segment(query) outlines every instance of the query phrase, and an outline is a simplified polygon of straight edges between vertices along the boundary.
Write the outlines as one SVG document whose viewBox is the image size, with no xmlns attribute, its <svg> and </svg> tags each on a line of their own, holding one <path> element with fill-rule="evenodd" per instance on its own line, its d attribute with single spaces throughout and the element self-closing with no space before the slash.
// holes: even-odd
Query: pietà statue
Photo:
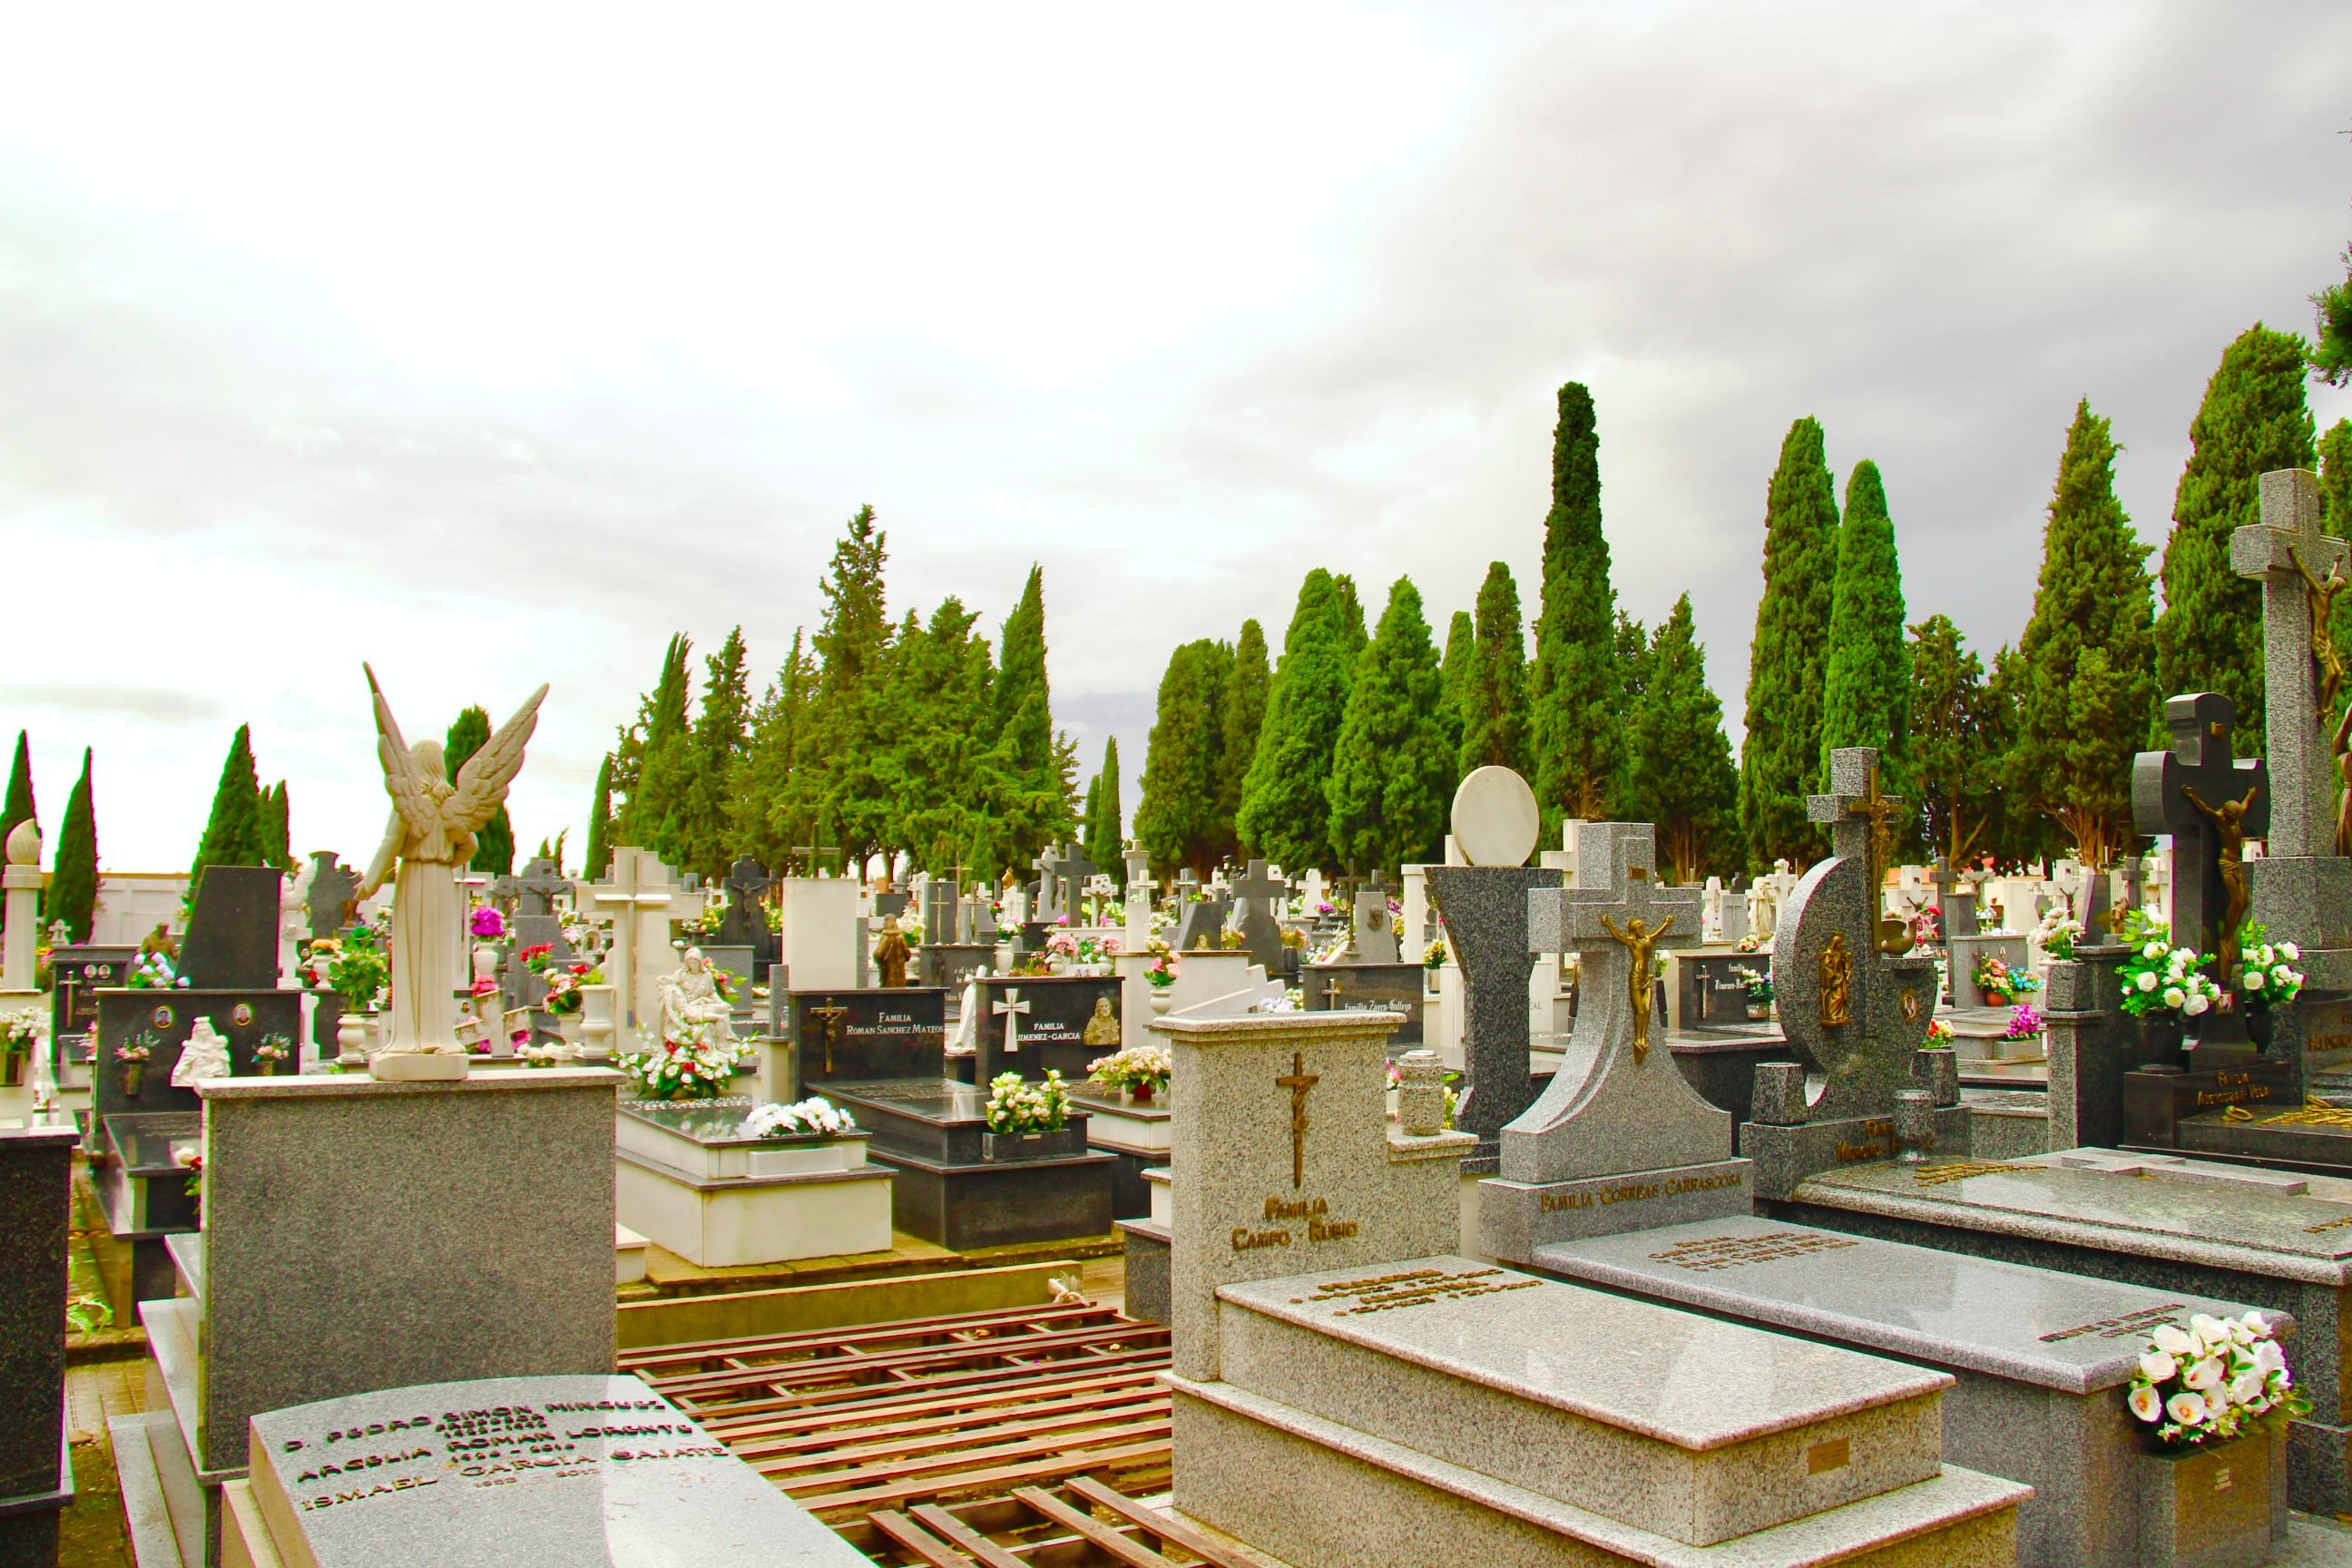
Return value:
<svg viewBox="0 0 2352 1568">
<path fill-rule="evenodd" d="M 363 665 L 371 689 L 386 789 L 394 805 L 385 836 L 362 880 L 358 898 L 371 898 L 398 867 L 390 937 L 391 992 L 383 1045 L 371 1068 L 376 1078 L 463 1078 L 467 1063 L 456 1037 L 457 994 L 469 984 L 463 931 L 467 910 L 455 874 L 475 853 L 477 833 L 496 813 L 519 773 L 548 687 L 544 684 L 464 763 L 454 784 L 447 778 L 443 748 L 435 739 L 406 742 L 370 667 Z"/>
</svg>

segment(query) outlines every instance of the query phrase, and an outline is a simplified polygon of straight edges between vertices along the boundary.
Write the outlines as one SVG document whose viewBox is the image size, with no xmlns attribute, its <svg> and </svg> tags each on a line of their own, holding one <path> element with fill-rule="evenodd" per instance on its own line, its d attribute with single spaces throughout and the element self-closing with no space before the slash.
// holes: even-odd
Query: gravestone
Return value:
<svg viewBox="0 0 2352 1568">
<path fill-rule="evenodd" d="M 1306 1011 L 1365 1010 L 1398 1013 L 1404 1020 L 1389 1038 L 1391 1054 L 1423 1046 L 1423 1040 L 1424 973 L 1421 964 L 1402 963 L 1384 964 L 1335 963 L 1300 966 L 1301 992 Z"/>
<path fill-rule="evenodd" d="M 1223 947 L 1222 934 L 1228 919 L 1230 906 L 1227 900 L 1213 896 L 1191 900 L 1180 892 L 1179 916 L 1171 944 L 1172 949 L 1180 952 L 1202 949 L 1219 950 Z"/>
<path fill-rule="evenodd" d="M 868 1561 L 635 1375 L 504 1378 L 419 1385 L 302 1405 L 254 1415 L 250 1425 L 251 1478 L 236 1488 L 231 1526 L 239 1562 L 335 1564 L 339 1568 L 526 1568 L 534 1564 L 592 1563 L 638 1568 L 678 1562 L 677 1542 L 690 1541 L 697 1568 L 750 1568 L 787 1563 L 818 1568 L 857 1568 Z"/>
<path fill-rule="evenodd" d="M 1241 937 L 1242 950 L 1270 975 L 1282 972 L 1289 951 L 1284 944 L 1275 913 L 1284 885 L 1269 876 L 1264 859 L 1253 859 L 1248 863 L 1247 873 L 1234 889 L 1237 902 L 1233 919 Z"/>
<path fill-rule="evenodd" d="M 1389 897 L 1381 874 L 1376 872 L 1370 885 L 1357 891 L 1352 898 L 1353 921 L 1348 952 L 1352 962 L 1370 963 L 1392 963 L 1400 962 L 1396 921 L 1389 908 Z"/>
<path fill-rule="evenodd" d="M 1501 1130 L 1499 1175 L 1480 1183 L 1481 1235 L 1485 1249 L 1506 1261 L 1528 1262 L 1548 1242 L 1749 1212 L 1752 1164 L 1734 1157 L 1732 1117 L 1698 1096 L 1676 1066 L 1654 1016 L 1654 956 L 1663 950 L 1696 946 L 1701 911 L 1698 889 L 1661 888 L 1656 879 L 1654 826 L 1648 824 L 1585 823 L 1579 831 L 1576 884 L 1528 893 L 1530 941 L 1542 952 L 1575 951 L 1579 956 L 1582 1002 L 1561 1064 L 1535 1104 Z"/>
<path fill-rule="evenodd" d="M 1114 976 L 1024 977 L 988 975 L 975 978 L 975 1005 L 979 1010 L 975 1083 L 984 1086 L 994 1077 L 1008 1071 L 1041 1081 L 1051 1068 L 1073 1085 L 1087 1079 L 1089 1063 L 1121 1048 L 1121 981 Z"/>
<path fill-rule="evenodd" d="M 718 939 L 726 945 L 751 947 L 753 953 L 753 982 L 765 983 L 767 967 L 775 961 L 779 937 L 769 926 L 766 905 L 778 882 L 756 859 L 747 855 L 738 859 L 730 869 L 724 884 L 730 900 Z"/>
<path fill-rule="evenodd" d="M 928 947 L 955 942 L 957 884 L 953 878 L 928 877 L 923 881 L 921 901 L 921 943 Z"/>
<path fill-rule="evenodd" d="M 676 961 L 669 944 L 669 930 L 682 889 L 670 868 L 651 852 L 629 847 L 616 847 L 605 879 L 593 884 L 573 883 L 576 906 L 612 923 L 612 946 L 603 967 L 607 982 L 615 988 L 615 1029 L 609 1047 L 617 1056 L 637 1049 L 637 1030 L 658 1031 L 659 981 Z"/>
<path fill-rule="evenodd" d="M 1816 1089 L 1794 1063 L 1759 1068 L 1752 1120 L 1738 1129 L 1738 1152 L 1756 1162 L 1754 1190 L 1760 1200 L 1786 1200 L 1809 1174 L 1844 1164 L 1893 1158 L 1897 1152 L 1895 1121 L 1897 1091 L 1926 1087 L 1936 1055 L 1920 1052 L 1935 1013 L 1937 968 L 1932 955 L 1909 951 L 1908 931 L 1891 932 L 1878 912 L 1880 837 L 1895 818 L 1898 803 L 1879 794 L 1875 749 L 1842 747 L 1832 752 L 1832 795 L 1808 796 L 1808 818 L 1832 827 L 1832 854 L 1806 873 L 1778 918 L 1771 965 L 1780 1024 L 1786 1037 L 1824 1076 Z M 1935 1151 L 1948 1157 L 1969 1152 L 1969 1112 L 1958 1105 L 1957 1080 L 1931 1074 L 1937 1103 L 1926 1117 Z"/>
<path fill-rule="evenodd" d="M 313 940 L 333 938 L 357 921 L 356 897 L 362 879 L 357 872 L 341 863 L 333 851 L 316 851 L 310 857 L 313 868 L 308 897 L 310 933 Z"/>
<path fill-rule="evenodd" d="M 72 1208 L 71 1158 L 78 1138 L 70 1121 L 59 1114 L 54 1125 L 0 1126 L 0 1563 L 53 1564 L 58 1558 L 59 1510 L 74 1500 L 73 1477 L 65 1454 L 66 1308 L 68 1288 L 68 1229 Z"/>
<path fill-rule="evenodd" d="M 827 1083 L 943 1078 L 945 1074 L 945 990 L 910 986 L 902 988 L 793 991 L 786 994 L 783 1039 L 765 1048 L 776 1053 L 788 1042 L 798 1071 L 793 1098 L 815 1092 Z M 786 1075 L 778 1070 L 767 1076 L 776 1100 L 785 1100 Z"/>
<path fill-rule="evenodd" d="M 178 972 L 194 989 L 251 991 L 276 990 L 279 979 L 278 918 L 282 875 L 275 867 L 208 866 L 198 888 L 187 933 L 181 945 Z"/>
<path fill-rule="evenodd" d="M 2270 826 L 2271 791 L 2267 767 L 2261 759 L 2236 759 L 2231 752 L 2235 707 L 2225 695 L 2210 692 L 2174 696 L 2166 702 L 2166 721 L 2173 738 L 2170 749 L 2137 754 L 2131 784 L 2135 826 L 2140 833 L 2172 835 L 2176 877 L 2170 928 L 2172 942 L 2212 959 L 2222 936 L 2234 935 L 2231 862 L 2241 855 L 2234 839 L 2263 837 Z M 2200 1021 L 2200 1037 L 2210 1046 L 2242 1046 L 2247 1040 L 2243 1010 L 2232 993 Z M 2242 860 L 2236 877 L 2242 887 Z"/>
<path fill-rule="evenodd" d="M 1931 879 L 1937 889 L 1940 934 L 1948 942 L 1955 936 L 1972 936 L 1978 932 L 1975 884 L 1954 868 L 1948 857 L 1939 855 L 1934 859 Z"/>
<path fill-rule="evenodd" d="M 100 990 L 121 986 L 139 954 L 136 946 L 109 946 L 94 944 L 66 944 L 52 947 L 50 957 L 52 982 L 51 1033 L 53 1045 L 68 1037 L 86 1035 L 97 1026 Z"/>
</svg>

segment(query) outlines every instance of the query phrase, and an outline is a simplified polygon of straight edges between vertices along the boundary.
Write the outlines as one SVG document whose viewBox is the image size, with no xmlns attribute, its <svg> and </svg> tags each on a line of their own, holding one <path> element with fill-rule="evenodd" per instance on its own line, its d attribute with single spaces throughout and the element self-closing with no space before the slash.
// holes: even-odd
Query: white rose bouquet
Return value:
<svg viewBox="0 0 2352 1568">
<path fill-rule="evenodd" d="M 2265 927 L 2260 922 L 2247 921 L 2239 935 L 2241 966 L 2239 983 L 2250 1005 L 2259 1010 L 2270 1010 L 2292 1005 L 2303 986 L 2305 974 L 2291 966 L 2301 959 L 2298 946 L 2292 942 L 2271 943 Z"/>
<path fill-rule="evenodd" d="M 857 1129 L 852 1114 L 820 1097 L 813 1096 L 793 1104 L 769 1103 L 755 1108 L 745 1120 L 742 1131 L 746 1137 L 813 1135 L 839 1135 Z"/>
<path fill-rule="evenodd" d="M 2118 969 L 2124 1010 L 2141 1018 L 2158 1012 L 2173 1012 L 2187 1019 L 2203 1015 L 2221 999 L 2222 987 L 2203 970 L 2207 962 L 2192 949 L 2172 946 L 2166 932 L 2137 911 L 2127 921 L 2124 938 L 2135 950 Z"/>
<path fill-rule="evenodd" d="M 1064 1126 L 1068 1111 L 1067 1090 L 1057 1070 L 1049 1070 L 1045 1081 L 1029 1081 L 1012 1072 L 1001 1074 L 991 1080 L 989 1097 L 983 1110 L 988 1131 L 999 1134 L 1055 1131 Z"/>
<path fill-rule="evenodd" d="M 2313 1405 L 2294 1384 L 2273 1327 L 2258 1310 L 2231 1321 L 2196 1313 L 2185 1329 L 2169 1323 L 2158 1327 L 2138 1363 L 2127 1395 L 2128 1409 L 2167 1447 L 2182 1448 L 2229 1439 L 2305 1414 Z"/>
</svg>

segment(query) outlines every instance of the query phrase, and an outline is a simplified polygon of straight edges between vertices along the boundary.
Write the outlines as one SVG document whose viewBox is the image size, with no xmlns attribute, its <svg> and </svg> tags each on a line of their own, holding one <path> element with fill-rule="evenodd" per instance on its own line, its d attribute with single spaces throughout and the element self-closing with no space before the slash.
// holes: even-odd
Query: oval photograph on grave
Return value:
<svg viewBox="0 0 2352 1568">
<path fill-rule="evenodd" d="M 1468 865 L 1509 868 L 1523 865 L 1535 848 L 1539 830 L 1539 811 L 1531 788 L 1521 775 L 1508 767 L 1490 764 L 1472 771 L 1458 786 L 1451 809 L 1452 832 Z"/>
</svg>

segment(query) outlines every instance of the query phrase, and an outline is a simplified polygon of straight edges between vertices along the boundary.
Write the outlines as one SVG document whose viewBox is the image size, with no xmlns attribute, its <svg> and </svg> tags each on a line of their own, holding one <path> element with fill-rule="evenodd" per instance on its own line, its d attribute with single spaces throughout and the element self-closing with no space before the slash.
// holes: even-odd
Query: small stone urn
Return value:
<svg viewBox="0 0 2352 1568">
<path fill-rule="evenodd" d="M 581 986 L 582 1005 L 579 1015 L 579 1058 L 583 1063 L 602 1065 L 612 1060 L 611 1041 L 616 1027 L 616 988 L 609 984 Z"/>
<path fill-rule="evenodd" d="M 1927 1089 L 1905 1089 L 1895 1091 L 1894 1130 L 1897 1162 L 1911 1164 L 1923 1163 L 1936 1143 L 1933 1119 L 1935 1093 Z"/>
<path fill-rule="evenodd" d="M 1409 1136 L 1432 1137 L 1445 1131 L 1444 1069 L 1436 1051 L 1418 1050 L 1406 1053 L 1399 1061 L 1398 1121 L 1399 1130 Z"/>
<path fill-rule="evenodd" d="M 1150 999 L 1150 1009 L 1154 1016 L 1165 1016 L 1172 1006 L 1172 986 L 1156 986 L 1151 989 Z"/>
<path fill-rule="evenodd" d="M 341 1015 L 335 1036 L 341 1050 L 335 1061 L 338 1067 L 364 1068 L 368 1062 L 367 1047 L 373 1030 L 376 1015 L 372 1011 L 362 1012 L 353 1007 L 347 1002 Z"/>
</svg>

